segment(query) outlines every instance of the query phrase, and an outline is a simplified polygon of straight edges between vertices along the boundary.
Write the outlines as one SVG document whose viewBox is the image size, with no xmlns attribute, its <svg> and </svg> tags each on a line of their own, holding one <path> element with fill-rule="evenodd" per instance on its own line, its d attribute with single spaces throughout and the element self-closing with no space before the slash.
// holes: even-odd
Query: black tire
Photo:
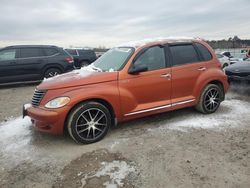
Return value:
<svg viewBox="0 0 250 188">
<path fill-rule="evenodd" d="M 205 87 L 205 88 L 202 92 L 198 103 L 195 108 L 200 112 L 204 114 L 209 114 L 213 113 L 219 108 L 220 104 L 223 100 L 224 98 L 224 94 L 223 89 L 219 86 L 215 84 L 210 84 Z"/>
<path fill-rule="evenodd" d="M 87 61 L 81 61 L 80 65 L 82 66 L 80 67 L 84 67 L 89 65 L 90 63 Z"/>
<path fill-rule="evenodd" d="M 44 74 L 44 78 L 49 78 L 57 75 L 62 73 L 62 71 L 60 69 L 56 68 L 50 68 L 46 70 Z"/>
<path fill-rule="evenodd" d="M 107 108 L 107 107 L 99 103 L 95 102 L 86 102 L 78 105 L 71 111 L 68 117 L 67 124 L 67 129 L 69 134 L 72 138 L 74 140 L 78 143 L 89 144 L 100 141 L 102 139 L 106 136 L 112 123 L 110 111 Z"/>
</svg>

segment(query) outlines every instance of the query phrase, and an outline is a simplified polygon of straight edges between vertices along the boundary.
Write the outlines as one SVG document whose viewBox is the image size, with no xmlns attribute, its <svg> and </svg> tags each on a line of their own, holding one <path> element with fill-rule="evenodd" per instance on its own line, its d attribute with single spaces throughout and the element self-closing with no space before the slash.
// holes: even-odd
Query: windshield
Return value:
<svg viewBox="0 0 250 188">
<path fill-rule="evenodd" d="M 117 47 L 111 49 L 103 55 L 93 63 L 94 67 L 101 69 L 103 71 L 110 71 L 108 72 L 116 71 L 120 70 L 126 62 L 126 61 L 132 54 L 134 50 L 133 48 L 129 47 Z"/>
</svg>

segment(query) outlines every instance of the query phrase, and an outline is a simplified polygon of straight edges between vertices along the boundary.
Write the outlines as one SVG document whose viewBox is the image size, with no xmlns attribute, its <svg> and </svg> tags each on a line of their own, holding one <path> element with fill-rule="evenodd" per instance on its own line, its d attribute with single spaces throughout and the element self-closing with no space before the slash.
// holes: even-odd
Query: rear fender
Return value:
<svg viewBox="0 0 250 188">
<path fill-rule="evenodd" d="M 196 102 L 198 102 L 201 94 L 204 89 L 208 84 L 216 81 L 221 83 L 223 87 L 224 93 L 226 93 L 228 89 L 228 84 L 227 77 L 220 69 L 216 68 L 210 69 L 209 69 L 205 72 L 202 74 L 201 74 L 196 83 L 195 88 L 194 86 L 193 96 L 197 96 L 196 98 Z"/>
</svg>

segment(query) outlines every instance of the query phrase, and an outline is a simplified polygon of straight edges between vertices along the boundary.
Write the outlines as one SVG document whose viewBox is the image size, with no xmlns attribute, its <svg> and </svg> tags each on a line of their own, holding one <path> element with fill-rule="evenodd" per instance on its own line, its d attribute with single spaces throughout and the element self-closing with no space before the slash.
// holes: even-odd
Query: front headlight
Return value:
<svg viewBox="0 0 250 188">
<path fill-rule="evenodd" d="M 68 97 L 59 97 L 57 98 L 56 98 L 48 102 L 45 106 L 47 108 L 53 109 L 62 107 L 69 103 L 70 102 L 70 98 Z"/>
</svg>

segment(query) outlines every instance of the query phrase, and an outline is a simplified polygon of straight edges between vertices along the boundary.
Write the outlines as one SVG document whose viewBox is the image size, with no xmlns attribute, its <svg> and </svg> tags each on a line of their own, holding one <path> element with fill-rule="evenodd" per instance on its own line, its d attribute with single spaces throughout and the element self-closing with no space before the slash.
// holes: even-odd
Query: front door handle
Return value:
<svg viewBox="0 0 250 188">
<path fill-rule="evenodd" d="M 208 68 L 204 67 L 201 67 L 197 70 L 202 71 L 204 71 Z"/>
<path fill-rule="evenodd" d="M 165 78 L 169 80 L 171 79 L 171 74 L 169 73 L 165 73 L 167 74 L 163 74 L 159 77 L 164 78 Z"/>
</svg>

